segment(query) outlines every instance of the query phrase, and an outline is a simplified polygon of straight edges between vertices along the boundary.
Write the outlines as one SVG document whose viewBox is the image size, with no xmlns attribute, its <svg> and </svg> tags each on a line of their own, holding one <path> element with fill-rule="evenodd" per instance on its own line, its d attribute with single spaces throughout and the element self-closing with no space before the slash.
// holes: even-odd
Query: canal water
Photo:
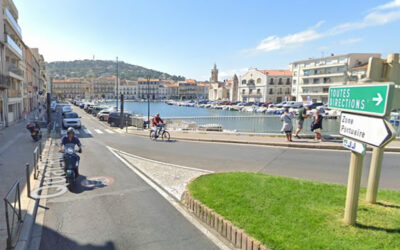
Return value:
<svg viewBox="0 0 400 250">
<path fill-rule="evenodd" d="M 282 125 L 279 115 L 268 115 L 260 113 L 222 110 L 194 107 L 188 107 L 172 105 L 168 105 L 162 102 L 150 102 L 150 116 L 153 116 L 159 112 L 161 117 L 170 121 L 175 121 L 177 120 L 189 123 L 193 122 L 198 125 L 213 124 L 220 124 L 224 130 L 239 132 L 260 133 L 280 133 Z M 125 104 L 124 109 L 142 115 L 147 116 L 148 108 L 147 102 L 133 102 L 127 101 Z M 325 119 L 323 122 L 323 133 L 331 135 L 338 135 L 339 125 L 339 119 Z M 310 130 L 311 123 L 311 119 L 305 119 L 303 134 L 313 134 Z M 296 119 L 292 122 L 296 130 Z M 111 102 L 107 105 L 115 105 L 115 102 Z"/>
</svg>

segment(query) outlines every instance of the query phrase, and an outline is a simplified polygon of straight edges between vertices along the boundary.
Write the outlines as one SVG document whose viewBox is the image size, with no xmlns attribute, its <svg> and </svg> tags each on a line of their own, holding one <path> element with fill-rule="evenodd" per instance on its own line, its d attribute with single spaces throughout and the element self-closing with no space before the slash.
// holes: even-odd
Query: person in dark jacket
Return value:
<svg viewBox="0 0 400 250">
<path fill-rule="evenodd" d="M 312 120 L 311 127 L 311 131 L 315 133 L 314 141 L 322 141 L 322 137 L 321 133 L 322 127 L 323 116 L 320 114 L 318 110 L 314 113 Z"/>
</svg>

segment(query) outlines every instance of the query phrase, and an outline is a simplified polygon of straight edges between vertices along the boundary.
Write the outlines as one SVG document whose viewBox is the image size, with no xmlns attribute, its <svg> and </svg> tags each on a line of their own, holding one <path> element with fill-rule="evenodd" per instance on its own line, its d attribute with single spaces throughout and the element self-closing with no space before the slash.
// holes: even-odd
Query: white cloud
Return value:
<svg viewBox="0 0 400 250">
<path fill-rule="evenodd" d="M 348 45 L 358 43 L 362 41 L 364 39 L 360 38 L 350 38 L 348 39 L 339 41 L 339 45 Z"/>
<path fill-rule="evenodd" d="M 394 1 L 381 5 L 373 9 L 378 10 L 383 10 L 396 8 L 400 8 L 400 0 L 394 0 Z"/>
<path fill-rule="evenodd" d="M 275 35 L 269 36 L 260 42 L 254 49 L 246 50 L 247 54 L 255 54 L 261 52 L 267 52 L 286 49 L 300 46 L 306 43 L 326 37 L 333 36 L 354 30 L 363 29 L 368 27 L 379 26 L 400 20 L 400 10 L 395 9 L 400 7 L 400 0 L 395 0 L 386 4 L 376 7 L 361 20 L 353 22 L 349 22 L 338 25 L 324 31 L 318 31 L 324 22 L 322 21 L 318 23 L 314 26 L 303 31 L 287 35 L 280 37 Z M 360 41 L 352 41 L 352 43 L 356 42 Z"/>
</svg>

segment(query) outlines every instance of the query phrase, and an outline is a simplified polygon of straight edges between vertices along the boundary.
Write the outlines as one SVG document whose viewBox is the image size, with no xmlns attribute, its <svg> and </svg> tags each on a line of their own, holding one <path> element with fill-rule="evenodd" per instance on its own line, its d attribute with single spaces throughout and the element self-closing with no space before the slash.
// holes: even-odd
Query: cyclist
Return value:
<svg viewBox="0 0 400 250">
<path fill-rule="evenodd" d="M 154 139 L 158 138 L 158 134 L 162 129 L 165 124 L 163 120 L 160 117 L 159 113 L 157 113 L 153 119 L 152 124 L 152 125 L 154 128 L 155 133 L 155 137 Z"/>
</svg>

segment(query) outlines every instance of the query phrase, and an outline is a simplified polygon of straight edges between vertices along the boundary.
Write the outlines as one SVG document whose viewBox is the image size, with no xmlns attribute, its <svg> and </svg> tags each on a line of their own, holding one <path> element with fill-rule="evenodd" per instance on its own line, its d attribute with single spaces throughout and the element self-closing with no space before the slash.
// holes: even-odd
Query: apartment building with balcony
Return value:
<svg viewBox="0 0 400 250">
<path fill-rule="evenodd" d="M 57 97 L 62 99 L 69 98 L 76 99 L 85 98 L 86 91 L 87 81 L 83 79 L 68 79 L 64 80 L 53 80 L 52 83 L 53 92 Z"/>
<path fill-rule="evenodd" d="M 18 11 L 12 0 L 4 0 L 0 2 L 1 6 L 1 12 L 0 39 L 2 43 L 0 46 L 1 71 L 0 86 L 0 127 L 9 125 L 22 117 L 23 108 L 24 73 L 21 69 L 24 57 L 23 53 L 21 29 L 18 24 Z"/>
<path fill-rule="evenodd" d="M 116 92 L 116 80 L 117 80 L 116 76 L 103 76 L 105 77 L 101 77 L 95 78 L 90 80 L 91 96 L 93 98 L 100 98 L 111 99 L 115 98 Z"/>
<path fill-rule="evenodd" d="M 145 99 L 149 98 L 151 100 L 157 100 L 161 99 L 160 94 L 160 79 L 153 79 L 139 78 L 138 81 L 138 89 L 137 87 L 138 94 L 138 98 L 141 99 Z"/>
<path fill-rule="evenodd" d="M 369 58 L 373 57 L 380 58 L 380 54 L 372 53 L 349 53 L 351 54 L 333 55 L 327 57 L 315 58 L 293 62 L 289 65 L 293 75 L 293 84 L 291 93 L 298 101 L 309 102 L 320 102 L 327 103 L 329 92 L 329 86 L 337 86 L 349 84 L 354 79 L 354 75 L 360 73 L 352 69 L 357 68 L 362 71 L 361 65 L 368 63 Z M 362 75 L 361 71 L 360 78 Z"/>
<path fill-rule="evenodd" d="M 138 90 L 137 92 L 138 85 L 138 81 L 128 80 L 125 80 L 121 81 L 118 88 L 118 92 L 119 96 L 122 94 L 123 94 L 125 99 L 136 99 L 139 97 L 137 96 Z"/>
<path fill-rule="evenodd" d="M 238 100 L 244 102 L 267 102 L 278 103 L 283 101 L 292 99 L 291 97 L 292 75 L 291 71 L 287 70 L 259 70 L 255 68 L 250 68 L 245 74 L 239 77 L 238 92 Z"/>
</svg>

